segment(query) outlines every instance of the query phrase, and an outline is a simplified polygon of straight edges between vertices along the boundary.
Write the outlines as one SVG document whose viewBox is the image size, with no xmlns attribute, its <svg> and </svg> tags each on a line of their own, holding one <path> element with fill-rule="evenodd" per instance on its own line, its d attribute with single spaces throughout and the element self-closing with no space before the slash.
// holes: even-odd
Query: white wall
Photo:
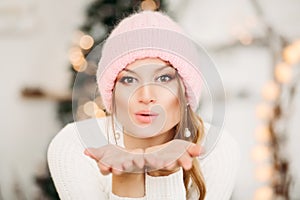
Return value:
<svg viewBox="0 0 300 200">
<path fill-rule="evenodd" d="M 0 3 L 0 28 L 1 82 L 0 87 L 1 95 L 0 113 L 1 125 L 0 154 L 0 187 L 5 199 L 14 199 L 12 188 L 13 182 L 17 180 L 26 193 L 27 199 L 32 199 L 36 190 L 32 177 L 41 169 L 40 164 L 44 164 L 46 149 L 50 140 L 60 128 L 56 115 L 55 102 L 48 100 L 25 100 L 20 97 L 20 90 L 25 86 L 39 86 L 54 91 L 62 92 L 66 91 L 70 83 L 68 68 L 67 54 L 74 31 L 83 22 L 84 6 L 89 3 L 83 0 L 79 1 L 65 0 L 61 1 L 13 0 L 5 0 Z M 258 185 L 254 177 L 255 165 L 251 159 L 251 150 L 255 146 L 254 129 L 260 123 L 255 117 L 255 107 L 261 100 L 260 93 L 263 83 L 270 78 L 270 59 L 267 49 L 254 47 L 233 49 L 225 52 L 213 52 L 208 48 L 230 42 L 235 38 L 232 33 L 237 28 L 243 27 L 250 30 L 256 36 L 262 35 L 263 31 L 259 23 L 254 27 L 246 26 L 247 19 L 253 19 L 254 13 L 247 0 L 232 0 L 222 1 L 210 0 L 203 1 L 191 0 L 187 1 L 173 0 L 170 9 L 177 15 L 177 19 L 192 36 L 206 47 L 216 63 L 224 82 L 227 95 L 226 122 L 227 127 L 237 139 L 240 144 L 242 156 L 241 165 L 237 183 L 233 199 L 251 199 L 254 192 Z M 274 26 L 274 28 L 291 40 L 300 37 L 299 15 L 300 2 L 295 0 L 284 1 L 274 0 L 262 0 L 262 4 L 266 14 L 265 19 Z M 295 107 L 295 111 L 290 125 L 289 146 L 291 162 L 296 185 L 300 185 L 300 161 L 294 152 L 300 151 L 296 141 L 300 141 L 297 131 L 300 127 L 297 121 L 300 109 L 300 98 L 298 93 Z M 249 91 L 250 97 L 245 99 L 236 98 L 236 94 L 241 91 Z M 300 199 L 299 191 L 295 190 L 293 194 L 294 199 Z M 6 23 L 11 22 L 12 26 Z"/>
<path fill-rule="evenodd" d="M 83 0 L 81 1 L 70 1 L 66 0 L 60 1 L 14 0 L 0 1 L 0 49 L 1 65 L 0 70 L 1 82 L 0 86 L 1 94 L 1 110 L 0 117 L 1 121 L 0 158 L 0 183 L 1 191 L 5 199 L 15 199 L 12 189 L 12 183 L 17 182 L 24 191 L 26 195 L 27 199 L 33 199 L 33 194 L 36 190 L 34 183 L 33 176 L 43 169 L 46 158 L 46 149 L 50 140 L 57 132 L 61 128 L 57 117 L 56 102 L 49 100 L 33 100 L 23 99 L 20 95 L 21 89 L 26 86 L 40 87 L 57 92 L 63 92 L 68 89 L 70 82 L 70 77 L 67 53 L 74 32 L 83 20 L 84 11 L 84 7 L 88 2 Z"/>
</svg>

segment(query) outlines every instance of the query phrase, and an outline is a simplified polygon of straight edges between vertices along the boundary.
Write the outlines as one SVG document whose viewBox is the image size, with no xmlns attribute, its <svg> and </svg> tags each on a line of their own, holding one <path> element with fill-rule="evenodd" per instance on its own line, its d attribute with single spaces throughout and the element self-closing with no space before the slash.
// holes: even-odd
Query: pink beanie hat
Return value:
<svg viewBox="0 0 300 200">
<path fill-rule="evenodd" d="M 97 78 L 98 87 L 105 107 L 109 111 L 111 111 L 112 93 L 117 75 L 123 69 L 129 64 L 138 59 L 149 58 L 159 58 L 170 63 L 175 68 L 176 68 L 183 81 L 185 88 L 188 102 L 193 110 L 197 109 L 200 96 L 202 79 L 199 67 L 200 62 L 196 46 L 192 40 L 188 38 L 178 24 L 174 22 L 171 18 L 161 12 L 151 11 L 141 11 L 143 12 L 136 13 L 122 20 L 111 33 L 105 42 L 103 46 L 101 58 L 98 65 Z"/>
</svg>

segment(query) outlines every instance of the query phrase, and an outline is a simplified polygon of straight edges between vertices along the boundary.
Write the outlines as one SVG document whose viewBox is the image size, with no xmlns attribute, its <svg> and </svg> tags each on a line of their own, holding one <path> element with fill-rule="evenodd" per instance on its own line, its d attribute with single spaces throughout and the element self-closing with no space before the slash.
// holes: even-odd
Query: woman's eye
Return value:
<svg viewBox="0 0 300 200">
<path fill-rule="evenodd" d="M 174 77 L 170 75 L 166 74 L 167 75 L 162 75 L 157 78 L 156 80 L 160 82 L 168 82 L 172 80 L 173 80 Z"/>
<path fill-rule="evenodd" d="M 137 82 L 137 79 L 133 77 L 127 76 L 125 76 L 123 77 L 118 81 L 124 84 L 131 84 Z"/>
</svg>

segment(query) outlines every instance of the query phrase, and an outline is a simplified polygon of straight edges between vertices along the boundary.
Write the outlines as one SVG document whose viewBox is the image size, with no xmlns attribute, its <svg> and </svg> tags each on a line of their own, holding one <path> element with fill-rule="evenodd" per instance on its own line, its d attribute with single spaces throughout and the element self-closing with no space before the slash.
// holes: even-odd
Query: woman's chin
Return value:
<svg viewBox="0 0 300 200">
<path fill-rule="evenodd" d="M 160 135 L 161 133 L 160 131 L 156 131 L 152 129 L 149 129 L 149 127 L 147 128 L 136 128 L 134 129 L 136 130 L 130 131 L 130 135 L 134 137 L 143 139 L 150 138 Z"/>
</svg>

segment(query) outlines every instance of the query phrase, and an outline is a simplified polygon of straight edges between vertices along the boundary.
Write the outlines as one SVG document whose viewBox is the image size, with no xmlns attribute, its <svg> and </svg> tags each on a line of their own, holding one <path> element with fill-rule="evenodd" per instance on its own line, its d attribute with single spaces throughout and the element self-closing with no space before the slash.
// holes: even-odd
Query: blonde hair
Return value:
<svg viewBox="0 0 300 200">
<path fill-rule="evenodd" d="M 179 98 L 180 105 L 181 119 L 176 127 L 176 133 L 175 138 L 186 140 L 199 145 L 204 135 L 204 127 L 202 119 L 194 112 L 188 104 L 186 99 L 186 95 L 183 89 L 183 85 L 182 80 L 176 70 L 176 75 L 179 86 L 178 88 Z M 199 195 L 199 200 L 203 200 L 205 196 L 206 192 L 206 188 L 203 176 L 197 158 L 194 158 L 192 164 L 192 168 L 186 172 L 184 169 L 183 177 L 187 198 L 189 194 L 189 184 L 191 180 L 193 181 L 190 183 L 195 185 L 198 191 Z M 186 127 L 191 132 L 191 136 L 187 138 L 184 135 Z"/>
</svg>

